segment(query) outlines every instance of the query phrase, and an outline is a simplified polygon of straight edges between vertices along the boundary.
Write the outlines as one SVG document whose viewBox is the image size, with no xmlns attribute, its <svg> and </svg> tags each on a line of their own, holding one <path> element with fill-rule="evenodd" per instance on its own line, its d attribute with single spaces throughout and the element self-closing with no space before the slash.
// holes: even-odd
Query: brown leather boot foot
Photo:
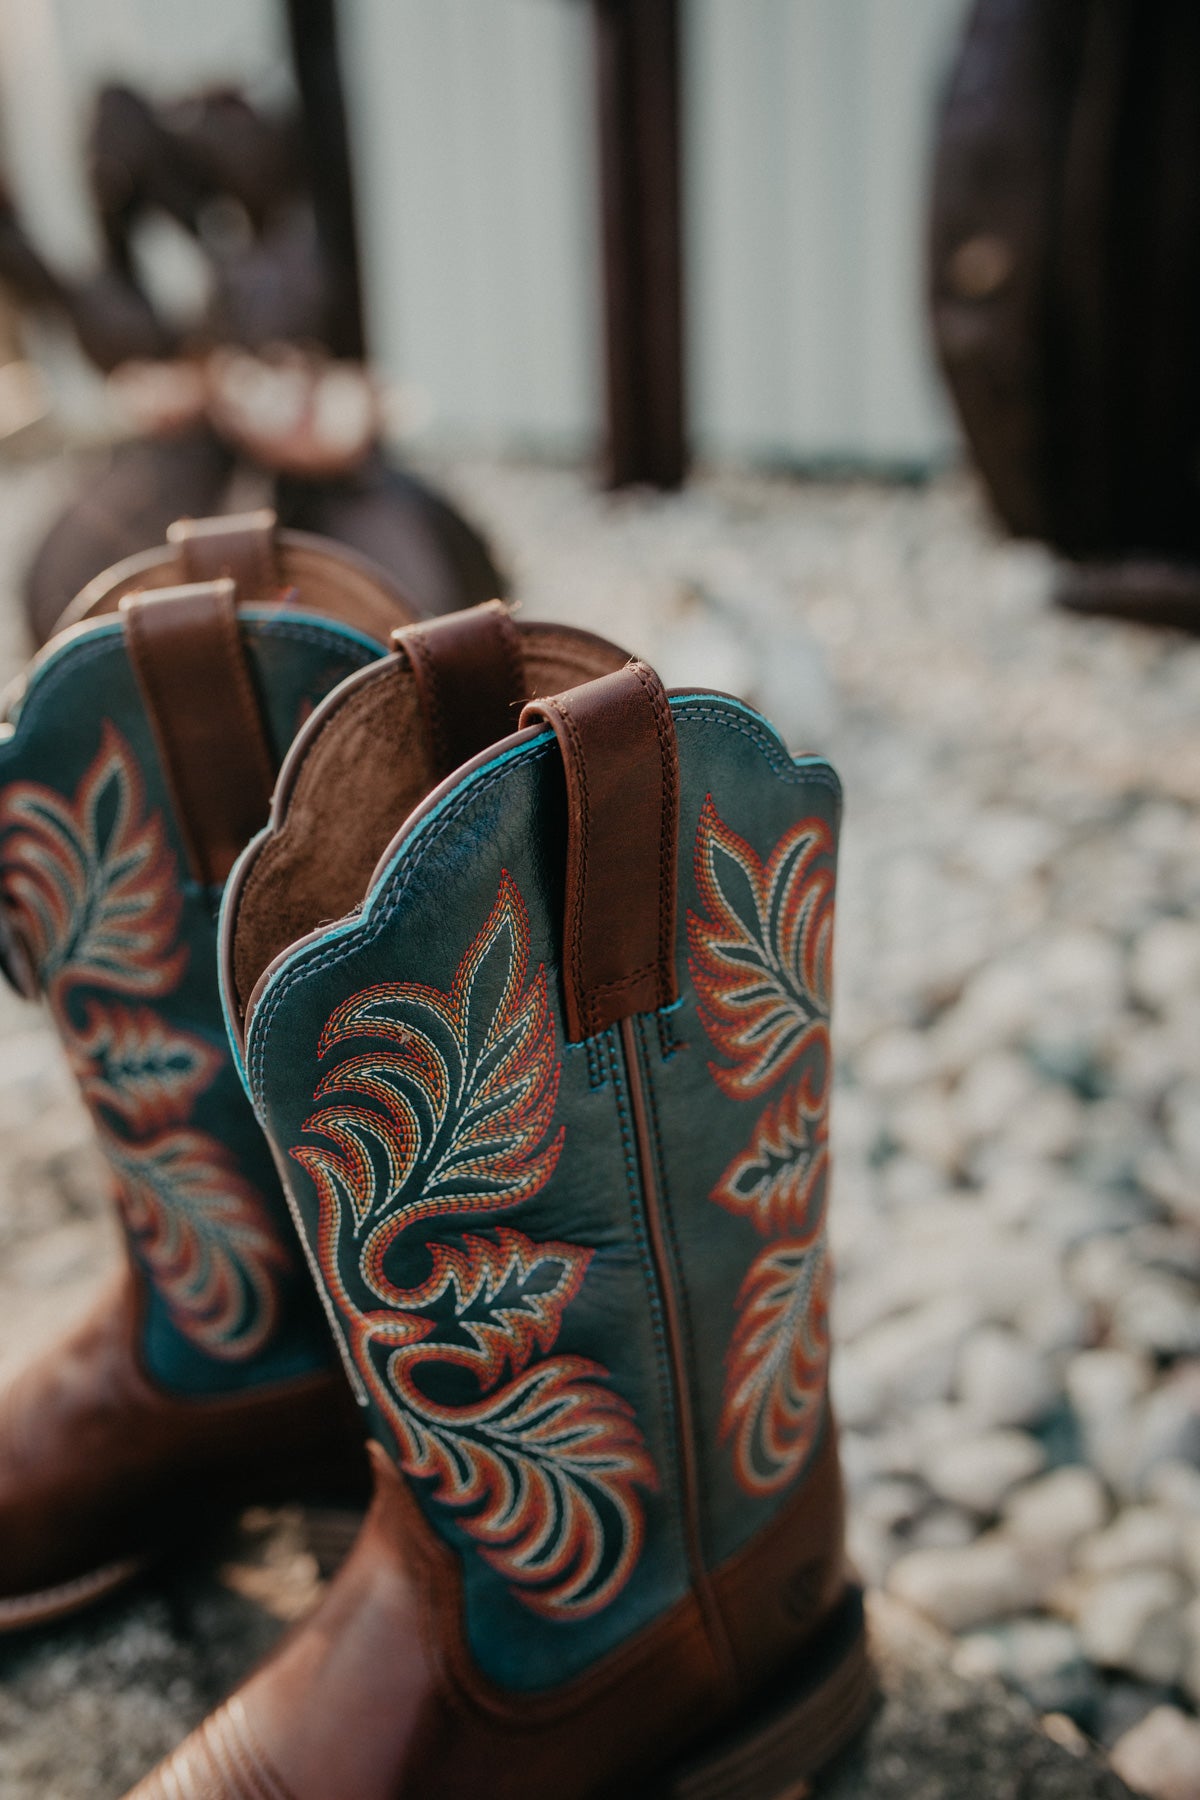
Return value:
<svg viewBox="0 0 1200 1800">
<path fill-rule="evenodd" d="M 849 1587 L 765 1691 L 679 1761 L 671 1745 L 695 1739 L 695 1715 L 683 1694 L 689 1675 L 704 1657 L 695 1619 L 685 1612 L 666 1619 L 629 1655 L 617 1655 L 571 1693 L 522 1705 L 498 1692 L 468 1696 L 455 1683 L 461 1649 L 445 1636 L 454 1572 L 437 1550 L 400 1480 L 375 1446 L 376 1498 L 355 1548 L 316 1612 L 250 1680 L 126 1797 L 131 1800 L 336 1800 L 463 1800 L 485 1792 L 498 1800 L 592 1797 L 608 1800 L 798 1800 L 806 1783 L 855 1735 L 874 1701 L 875 1686 L 866 1648 L 860 1595 Z M 831 1439 L 806 1500 L 792 1510 L 794 1534 L 827 1529 L 825 1509 L 837 1479 Z M 766 1545 L 759 1568 L 736 1570 L 736 1580 L 769 1580 L 775 1550 Z"/>
<path fill-rule="evenodd" d="M 234 1397 L 182 1399 L 157 1388 L 141 1368 L 138 1352 L 139 1299 L 135 1278 L 127 1272 L 74 1333 L 26 1366 L 0 1394 L 0 1633 L 48 1623 L 92 1604 L 136 1576 L 151 1560 L 227 1509 L 300 1497 L 354 1502 L 365 1497 L 367 1470 L 355 1409 L 340 1373 L 322 1372 Z"/>
</svg>

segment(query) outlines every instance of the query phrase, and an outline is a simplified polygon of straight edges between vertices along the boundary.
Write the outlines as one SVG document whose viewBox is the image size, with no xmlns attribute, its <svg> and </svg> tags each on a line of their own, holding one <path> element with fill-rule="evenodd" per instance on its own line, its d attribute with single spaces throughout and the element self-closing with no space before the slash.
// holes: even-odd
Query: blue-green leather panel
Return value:
<svg viewBox="0 0 1200 1800">
<path fill-rule="evenodd" d="M 549 733 L 465 777 L 407 836 L 356 916 L 284 958 L 269 981 L 249 1026 L 246 1073 L 258 1108 L 279 1153 L 334 1310 L 371 1433 L 399 1460 L 430 1523 L 462 1556 L 467 1636 L 482 1672 L 506 1689 L 541 1690 L 576 1676 L 682 1598 L 691 1584 L 683 1540 L 677 1406 L 635 1146 L 628 1080 L 616 1031 L 574 1047 L 566 1045 L 560 967 L 565 849 L 565 788 L 557 750 Z M 722 1095 L 708 1069 L 713 1056 L 687 971 L 687 913 L 698 904 L 689 870 L 699 815 L 707 795 L 763 857 L 809 813 L 836 828 L 839 788 L 825 763 L 793 764 L 769 728 L 738 704 L 699 697 L 672 702 L 682 766 L 680 1004 L 637 1021 L 661 1149 L 659 1178 L 676 1237 L 673 1253 L 686 1308 L 702 1454 L 701 1504 L 705 1559 L 715 1564 L 771 1517 L 786 1495 L 748 1496 L 735 1481 L 721 1427 L 726 1358 L 745 1274 L 766 1240 L 754 1224 L 711 1201 L 711 1189 L 751 1136 L 762 1106 Z M 494 1487 L 480 1480 L 511 1394 L 531 1373 L 571 1362 L 597 1421 L 608 1393 L 623 1403 L 637 1430 L 626 1442 L 625 1519 L 597 1500 L 606 1555 L 589 1588 L 604 1604 L 574 1611 L 562 1561 L 538 1562 L 518 1493 L 524 1448 L 516 1427 L 506 1443 L 517 1499 L 506 1523 L 528 1553 L 524 1570 L 506 1562 Z M 497 939 L 475 968 L 471 947 L 513 889 L 528 927 L 527 962 L 518 954 L 516 992 L 531 995 L 544 969 L 559 1073 L 551 1118 L 529 1053 L 523 1138 L 519 1106 L 504 1128 L 521 1149 L 503 1176 L 467 1169 L 443 1179 L 462 1095 L 473 1091 L 453 1047 L 502 1011 Z M 524 1362 L 512 1348 L 545 1303 L 547 1244 L 587 1261 L 582 1280 Z M 501 1267 L 518 1234 L 541 1287 L 507 1275 L 502 1290 L 471 1285 L 470 1268 Z M 561 1128 L 563 1142 L 550 1174 L 517 1190 Z M 611 1568 L 633 1520 L 641 1538 L 619 1582 Z M 473 967 L 469 1029 L 448 998 Z M 496 1363 L 481 1374 L 485 1343 L 502 1344 Z M 804 1072 L 806 1052 L 783 1075 Z"/>
<path fill-rule="evenodd" d="M 753 1143 L 760 1118 L 792 1093 L 806 1073 L 819 1085 L 828 1078 L 825 1053 L 815 1044 L 763 1083 L 761 1093 L 733 1099 L 721 1090 L 711 1070 L 730 1063 L 708 1036 L 689 956 L 688 917 L 704 921 L 710 912 L 695 880 L 695 844 L 707 801 L 765 866 L 775 848 L 807 818 L 822 821 L 836 847 L 841 807 L 840 785 L 830 765 L 818 758 L 792 759 L 770 726 L 748 710 L 723 701 L 697 699 L 674 705 L 680 746 L 681 772 L 677 951 L 681 999 L 662 1020 L 645 1016 L 637 1022 L 641 1053 L 649 1084 L 660 1194 L 671 1224 L 685 1328 L 691 1341 L 692 1394 L 702 1451 L 701 1524 L 707 1563 L 714 1567 L 738 1550 L 785 1504 L 818 1446 L 824 1417 L 823 1378 L 814 1416 L 798 1426 L 785 1456 L 766 1472 L 772 1487 L 749 1491 L 737 1474 L 737 1431 L 726 1424 L 731 1352 L 742 1310 L 738 1299 L 754 1264 L 804 1236 L 794 1218 L 761 1228 L 750 1211 L 735 1212 L 711 1198 L 728 1166 Z M 811 1228 L 824 1210 L 828 1176 L 817 1176 L 809 1202 Z M 746 899 L 735 870 L 725 870 L 725 888 L 739 905 Z"/>
<path fill-rule="evenodd" d="M 462 1552 L 470 1645 L 484 1673 L 508 1689 L 545 1689 L 577 1673 L 683 1596 L 687 1582 L 679 1533 L 673 1415 L 660 1308 L 647 1256 L 630 1107 L 612 1033 L 583 1047 L 564 1047 L 558 968 L 562 883 L 563 808 L 561 766 L 545 741 L 474 777 L 415 834 L 376 889 L 361 923 L 335 932 L 326 948 L 304 950 L 271 982 L 251 1022 L 247 1060 L 252 1086 L 279 1150 L 322 1142 L 312 1096 L 329 1069 L 372 1044 L 359 1037 L 321 1058 L 317 1044 L 327 1020 L 348 997 L 382 984 L 414 982 L 445 993 L 496 901 L 506 871 L 530 924 L 525 990 L 546 970 L 560 1075 L 553 1120 L 535 1148 L 564 1130 L 561 1153 L 550 1179 L 532 1196 L 500 1210 L 466 1209 L 414 1221 L 395 1244 L 388 1270 L 399 1288 L 411 1291 L 430 1276 L 430 1244 L 461 1246 L 467 1238 L 498 1244 L 501 1230 L 516 1231 L 533 1244 L 564 1243 L 591 1258 L 549 1347 L 554 1359 L 581 1359 L 600 1368 L 582 1384 L 595 1406 L 611 1393 L 632 1408 L 651 1479 L 632 1486 L 632 1505 L 646 1537 L 631 1574 L 600 1612 L 578 1618 L 567 1597 L 554 1598 L 555 1579 L 515 1582 L 487 1563 L 466 1527 L 479 1509 L 436 1500 L 436 1481 L 415 1479 L 414 1492 L 441 1535 Z M 351 1230 L 344 1212 L 337 1262 L 355 1304 L 373 1305 L 357 1266 L 365 1235 Z M 319 1197 L 310 1171 L 291 1158 L 290 1183 L 315 1247 Z M 601 1583 L 614 1558 L 629 1550 L 630 1523 L 604 1518 Z M 394 1456 L 401 1451 L 394 1420 L 372 1397 L 368 1427 Z M 481 1383 L 452 1371 L 440 1392 L 463 1405 L 480 1391 Z M 555 1613 L 543 1617 L 526 1602 L 548 1594 Z M 487 1013 L 494 1009 L 496 982 L 488 981 L 480 999 Z M 388 1195 L 380 1188 L 372 1218 L 388 1216 Z M 438 1336 L 461 1343 L 462 1331 L 450 1324 Z"/>
<path fill-rule="evenodd" d="M 95 899 L 96 870 L 85 880 L 71 874 L 72 856 L 114 848 L 121 804 L 127 804 L 125 845 L 131 849 L 130 881 L 158 920 L 154 945 L 139 958 L 131 980 L 93 948 L 68 969 L 51 999 L 111 1157 L 143 1184 L 131 1247 L 148 1277 L 143 1352 L 148 1370 L 164 1388 L 190 1396 L 228 1394 L 326 1367 L 332 1352 L 272 1159 L 237 1077 L 221 1015 L 216 966 L 216 910 L 220 895 L 192 882 L 147 718 L 128 660 L 120 621 L 106 620 L 79 628 L 39 658 L 0 738 L 0 879 L 11 907 L 33 854 L 83 906 Z M 243 636 L 276 754 L 281 759 L 295 731 L 333 685 L 382 653 L 381 648 L 355 633 L 303 614 L 244 615 Z M 173 1090 L 155 1077 L 193 1068 L 196 1081 Z M 88 779 L 98 782 L 95 814 L 87 815 Z M 117 927 L 129 893 L 113 902 Z M 104 881 L 123 877 L 111 858 Z M 110 1082 L 102 1094 L 92 1085 L 98 1073 Z M 95 1028 L 106 1046 L 97 1054 Z"/>
</svg>

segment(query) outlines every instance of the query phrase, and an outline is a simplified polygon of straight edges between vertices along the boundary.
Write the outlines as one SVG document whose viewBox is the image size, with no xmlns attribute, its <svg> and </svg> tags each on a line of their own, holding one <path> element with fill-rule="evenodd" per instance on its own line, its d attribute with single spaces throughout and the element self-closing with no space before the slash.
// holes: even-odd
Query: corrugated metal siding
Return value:
<svg viewBox="0 0 1200 1800">
<path fill-rule="evenodd" d="M 922 461 L 941 454 L 949 438 L 927 352 L 921 299 L 922 217 L 932 99 L 967 0 L 686 0 L 690 375 L 695 433 L 701 449 L 718 455 L 789 461 Z M 436 435 L 484 444 L 572 451 L 591 447 L 599 430 L 598 299 L 589 18 L 580 0 L 342 0 L 347 71 L 353 96 L 373 342 L 386 369 L 404 388 L 411 422 Z M 261 81 L 279 75 L 279 17 L 266 0 L 0 0 L 0 64 L 8 132 L 17 140 L 17 190 L 38 207 L 45 241 L 79 242 L 83 228 L 63 146 L 72 97 L 113 72 L 173 87 L 243 67 Z"/>
<path fill-rule="evenodd" d="M 373 342 L 386 367 L 404 383 L 417 416 L 439 432 L 485 441 L 576 448 L 594 437 L 598 398 L 594 208 L 588 10 L 572 0 L 345 0 L 347 71 L 360 102 L 355 119 Z"/>
<path fill-rule="evenodd" d="M 963 0 L 688 0 L 691 366 L 696 426 L 702 442 L 722 454 L 808 459 L 920 460 L 943 449 L 947 432 L 929 362 L 922 301 L 926 172 L 935 93 L 964 8 Z"/>
</svg>

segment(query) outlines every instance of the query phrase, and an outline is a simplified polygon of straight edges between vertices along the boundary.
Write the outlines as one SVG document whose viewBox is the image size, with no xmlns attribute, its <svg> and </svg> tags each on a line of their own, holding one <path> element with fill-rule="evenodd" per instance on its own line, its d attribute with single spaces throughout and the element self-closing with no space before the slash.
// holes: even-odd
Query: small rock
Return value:
<svg viewBox="0 0 1200 1800">
<path fill-rule="evenodd" d="M 1200 987 L 1200 930 L 1190 921 L 1178 918 L 1163 918 L 1156 921 L 1139 935 L 1130 960 L 1128 979 L 1134 996 L 1146 1006 L 1161 1011 L 1169 1011 L 1181 995 Z"/>
<path fill-rule="evenodd" d="M 868 1088 L 883 1093 L 907 1091 L 925 1081 L 931 1072 L 931 1052 L 926 1034 L 904 1027 L 893 1027 L 878 1034 L 865 1045 L 857 1059 L 857 1071 L 860 1081 Z"/>
<path fill-rule="evenodd" d="M 896 1105 L 890 1116 L 890 1130 L 897 1143 L 921 1161 L 950 1175 L 958 1167 L 963 1151 L 963 1143 L 953 1107 L 940 1087 L 928 1084 L 911 1092 Z"/>
<path fill-rule="evenodd" d="M 961 1639 L 953 1656 L 954 1669 L 968 1679 L 1000 1678 L 1019 1690 L 1039 1712 L 1061 1712 L 1090 1723 L 1096 1715 L 1100 1692 L 1100 1681 L 1085 1661 L 1077 1632 L 1063 1621 L 1034 1616 L 1014 1620 Z"/>
<path fill-rule="evenodd" d="M 938 1065 L 948 1073 L 966 1068 L 980 1056 L 997 1047 L 1016 1042 L 1025 1035 L 1037 1010 L 1038 988 L 1033 971 L 1019 961 L 991 961 L 971 977 L 957 1003 L 941 1016 L 930 1037 Z"/>
<path fill-rule="evenodd" d="M 1066 928 L 1049 937 L 1041 957 L 1038 971 L 1045 998 L 1088 1016 L 1113 1012 L 1118 1008 L 1124 984 L 1124 971 L 1121 953 L 1108 934 L 1097 930 Z"/>
<path fill-rule="evenodd" d="M 856 1354 L 854 1344 L 845 1344 L 830 1362 L 830 1393 L 835 1412 L 842 1426 L 851 1431 L 864 1431 L 877 1422 L 886 1408 L 886 1387 Z"/>
<path fill-rule="evenodd" d="M 960 1345 L 976 1320 L 970 1305 L 963 1297 L 953 1295 L 931 1301 L 898 1317 L 883 1321 L 841 1349 L 840 1362 L 852 1364 L 848 1375 L 844 1365 L 840 1381 L 857 1384 L 858 1423 L 865 1423 L 902 1397 L 906 1406 L 943 1397 L 950 1392 Z"/>
<path fill-rule="evenodd" d="M 895 1544 L 886 1528 L 852 1511 L 846 1527 L 846 1552 L 849 1563 L 860 1579 L 870 1587 L 879 1587 L 883 1585 L 896 1556 Z"/>
<path fill-rule="evenodd" d="M 1130 1261 L 1125 1240 L 1107 1236 L 1097 1236 L 1080 1245 L 1067 1262 L 1067 1277 L 1071 1290 L 1082 1299 L 1108 1308 L 1117 1301 L 1129 1277 Z"/>
<path fill-rule="evenodd" d="M 1145 1272 L 1129 1283 L 1118 1296 L 1112 1312 L 1113 1334 L 1122 1343 L 1164 1358 L 1200 1355 L 1200 1311 L 1191 1282 L 1165 1274 Z"/>
<path fill-rule="evenodd" d="M 1107 1575 L 1133 1569 L 1160 1568 L 1180 1571 L 1183 1559 L 1183 1533 L 1178 1519 L 1165 1509 L 1137 1505 L 1124 1510 L 1108 1528 L 1089 1537 L 1079 1545 L 1076 1555 L 1077 1566 L 1088 1575 Z"/>
<path fill-rule="evenodd" d="M 1010 882 L 1032 874 L 1050 860 L 1061 841 L 1060 832 L 1044 817 L 992 806 L 978 812 L 957 854 L 964 865 L 990 885 Z"/>
<path fill-rule="evenodd" d="M 1019 1107 L 1028 1104 L 1036 1086 L 1034 1074 L 1027 1061 L 1012 1052 L 996 1051 L 972 1064 L 965 1072 L 953 1095 L 953 1107 L 961 1128 L 969 1138 L 988 1137 L 1001 1130 Z"/>
<path fill-rule="evenodd" d="M 1173 1690 L 1160 1684 L 1147 1684 L 1122 1675 L 1109 1673 L 1105 1680 L 1097 1740 L 1110 1749 L 1128 1732 L 1141 1722 L 1158 1705 L 1176 1703 Z"/>
<path fill-rule="evenodd" d="M 1134 1407 L 1129 1423 L 1127 1450 L 1128 1460 L 1123 1474 L 1124 1490 L 1131 1495 L 1141 1495 L 1154 1467 L 1165 1461 L 1181 1461 L 1200 1466 L 1200 1363 L 1183 1363 Z"/>
<path fill-rule="evenodd" d="M 1144 1681 L 1167 1683 L 1177 1682 L 1183 1671 L 1187 1649 L 1183 1617 L 1187 1588 L 1178 1576 L 1163 1570 L 1136 1570 L 1108 1576 L 1086 1584 L 1081 1593 L 1076 1622 L 1086 1654 L 1100 1666 L 1124 1670 Z"/>
<path fill-rule="evenodd" d="M 856 1501 L 856 1509 L 861 1516 L 888 1531 L 893 1531 L 912 1522 L 925 1506 L 927 1499 L 926 1490 L 920 1482 L 896 1478 L 887 1478 L 869 1483 Z"/>
<path fill-rule="evenodd" d="M 1042 1416 L 1054 1399 L 1055 1385 L 1037 1353 L 1012 1330 L 998 1326 L 985 1326 L 968 1338 L 961 1351 L 958 1369 L 958 1398 L 981 1425 L 1016 1426 L 1032 1423 Z"/>
<path fill-rule="evenodd" d="M 961 1548 L 917 1549 L 898 1559 L 888 1574 L 889 1590 L 954 1634 L 1036 1607 L 1062 1570 L 1062 1559 L 1054 1553 L 1035 1553 L 994 1531 Z"/>
<path fill-rule="evenodd" d="M 1019 1335 L 1041 1357 L 1080 1350 L 1092 1339 L 1095 1329 L 1095 1317 L 1093 1309 L 1075 1296 L 1059 1281 L 1053 1280 L 1025 1301 L 1015 1315 L 1014 1324 Z"/>
<path fill-rule="evenodd" d="M 1083 1136 L 1086 1112 L 1082 1101 L 1068 1089 L 1058 1084 L 1039 1087 L 1028 1103 L 1015 1114 L 1004 1137 L 1005 1152 L 1023 1159 L 1050 1159 L 1067 1157 L 1078 1148 Z"/>
<path fill-rule="evenodd" d="M 1018 1489 L 1008 1497 L 1004 1510 L 1004 1523 L 1010 1534 L 1021 1542 L 1035 1546 L 1069 1548 L 1081 1538 L 1100 1530 L 1108 1518 L 1109 1502 L 1102 1482 L 1092 1470 L 1083 1466 L 1069 1466 L 1054 1471 Z"/>
<path fill-rule="evenodd" d="M 1196 1800 L 1200 1792 L 1200 1722 L 1190 1718 L 1176 1707 L 1164 1705 L 1156 1707 L 1137 1725 L 1120 1739 L 1110 1752 L 1113 1769 L 1131 1788 L 1153 1800 Z"/>
<path fill-rule="evenodd" d="M 1088 1738 L 1073 1718 L 1062 1712 L 1051 1712 L 1044 1715 L 1040 1721 L 1042 1729 L 1051 1740 L 1074 1756 L 1081 1758 L 1088 1756 L 1090 1748 Z"/>
<path fill-rule="evenodd" d="M 1182 1679 L 1184 1690 L 1195 1705 L 1200 1707 L 1200 1595 L 1186 1609 L 1184 1615 L 1184 1628 L 1186 1644 L 1184 1669 Z"/>
<path fill-rule="evenodd" d="M 947 1170 L 935 1168 L 928 1160 L 905 1151 L 896 1151 L 878 1170 L 878 1189 L 885 1207 L 892 1212 L 912 1214 L 943 1198 L 947 1190 Z"/>
<path fill-rule="evenodd" d="M 1200 1173 L 1200 1084 L 1193 1082 L 1180 1083 L 1168 1096 L 1164 1108 L 1165 1121 L 1168 1141 L 1187 1176 L 1193 1179 Z"/>
<path fill-rule="evenodd" d="M 1148 1357 L 1128 1350 L 1105 1348 L 1081 1352 L 1070 1360 L 1065 1377 L 1067 1393 L 1081 1424 L 1089 1456 L 1110 1484 L 1125 1485 L 1129 1463 L 1128 1438 L 1133 1430 L 1134 1406 L 1149 1389 L 1154 1372 Z"/>
<path fill-rule="evenodd" d="M 933 1505 L 914 1524 L 909 1534 L 908 1545 L 910 1549 L 945 1549 L 958 1548 L 972 1542 L 977 1534 L 977 1523 L 960 1509 L 945 1505 Z"/>
<path fill-rule="evenodd" d="M 1178 1515 L 1200 1520 L 1200 1468 L 1176 1459 L 1160 1462 L 1150 1473 L 1145 1484 L 1146 1499 Z"/>
<path fill-rule="evenodd" d="M 923 1472 L 934 1491 L 953 1504 L 986 1516 L 994 1513 L 1010 1490 L 1039 1472 L 1045 1461 L 1043 1446 L 1023 1431 L 997 1430 L 971 1438 L 934 1447 L 925 1460 Z"/>
<path fill-rule="evenodd" d="M 1160 1145 L 1153 1145 L 1136 1163 L 1136 1177 L 1139 1187 L 1174 1218 L 1195 1225 L 1200 1224 L 1200 1184 L 1193 1175 L 1185 1171 L 1179 1160 Z"/>
<path fill-rule="evenodd" d="M 1182 1563 L 1184 1572 L 1196 1588 L 1200 1591 L 1200 1519 L 1187 1517 L 1181 1520 L 1181 1535 Z"/>
<path fill-rule="evenodd" d="M 1158 1272 L 1176 1276 L 1192 1283 L 1200 1283 L 1200 1238 L 1193 1230 L 1155 1222 L 1144 1225 L 1129 1233 L 1129 1241 L 1135 1258 L 1140 1265 Z"/>
</svg>

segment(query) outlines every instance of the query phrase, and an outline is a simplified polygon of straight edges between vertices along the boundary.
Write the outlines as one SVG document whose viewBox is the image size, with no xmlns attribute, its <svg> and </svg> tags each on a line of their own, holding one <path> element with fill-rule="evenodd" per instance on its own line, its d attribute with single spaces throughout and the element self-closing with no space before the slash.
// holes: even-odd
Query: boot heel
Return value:
<svg viewBox="0 0 1200 1800">
<path fill-rule="evenodd" d="M 810 1781 L 851 1740 L 868 1716 L 876 1697 L 875 1676 L 868 1653 L 861 1592 L 851 1589 L 817 1643 L 805 1651 L 803 1680 L 783 1676 L 769 1697 L 666 1780 L 655 1800 L 803 1800 L 810 1792 Z"/>
</svg>

